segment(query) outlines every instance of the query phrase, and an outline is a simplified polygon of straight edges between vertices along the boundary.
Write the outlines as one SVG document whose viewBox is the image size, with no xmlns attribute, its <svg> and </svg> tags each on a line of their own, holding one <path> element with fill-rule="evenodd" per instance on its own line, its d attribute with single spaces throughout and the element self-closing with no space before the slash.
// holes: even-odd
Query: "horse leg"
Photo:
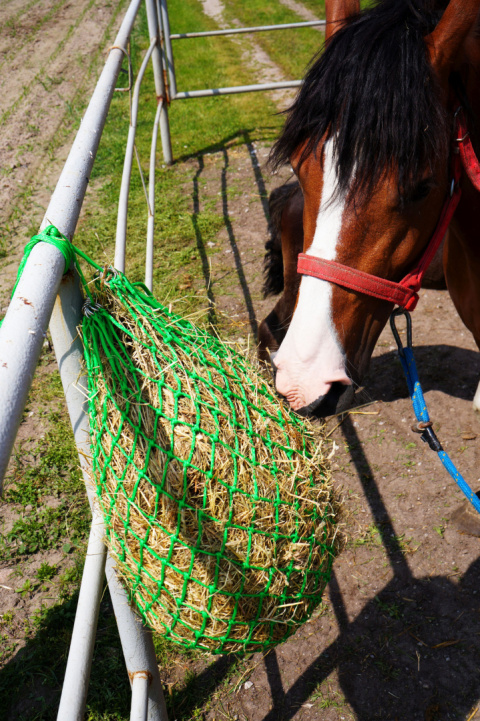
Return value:
<svg viewBox="0 0 480 721">
<path fill-rule="evenodd" d="M 270 361 L 270 354 L 278 349 L 288 329 L 294 311 L 300 278 L 297 272 L 297 263 L 298 255 L 303 249 L 303 194 L 297 181 L 281 187 L 272 192 L 269 199 L 270 221 L 270 239 L 266 245 L 264 297 L 283 292 L 273 309 L 260 325 L 258 355 L 261 360 Z"/>
</svg>

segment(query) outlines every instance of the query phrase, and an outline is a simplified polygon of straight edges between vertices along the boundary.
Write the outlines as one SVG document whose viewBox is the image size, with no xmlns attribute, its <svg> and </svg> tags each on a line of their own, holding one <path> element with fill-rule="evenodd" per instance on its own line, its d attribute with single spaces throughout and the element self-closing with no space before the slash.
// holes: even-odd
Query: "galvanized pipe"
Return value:
<svg viewBox="0 0 480 721">
<path fill-rule="evenodd" d="M 74 625 L 58 714 L 57 721 L 82 721 L 84 717 L 99 611 L 103 588 L 106 558 L 105 531 L 102 516 L 94 505 L 92 523 L 82 578 Z"/>
<path fill-rule="evenodd" d="M 170 35 L 171 40 L 175 40 L 191 38 L 206 37 L 241 34 L 297 28 L 302 28 L 320 26 L 326 26 L 326 20 L 316 20 L 310 21 L 272 25 L 259 26 L 242 28 L 232 28 L 210 31 L 194 32 L 175 34 Z"/>
<path fill-rule="evenodd" d="M 194 98 L 225 95 L 243 93 L 260 91 L 275 90 L 300 87 L 303 83 L 302 79 L 293 81 L 287 81 L 239 86 L 211 89 L 205 89 L 190 91 L 178 92 L 173 99 L 176 100 Z"/>
<path fill-rule="evenodd" d="M 157 102 L 162 104 L 160 123 L 164 160 L 169 166 L 173 162 L 167 105 L 166 100 L 166 91 L 164 75 L 163 58 L 159 21 L 159 16 L 157 12 L 157 5 L 156 0 L 146 0 L 146 7 L 150 41 L 157 39 L 157 44 L 152 55 L 152 61 L 155 83 Z"/>
<path fill-rule="evenodd" d="M 133 682 L 134 678 L 143 674 L 149 678 L 148 691 L 148 721 L 168 721 L 165 702 L 151 634 L 143 625 L 139 616 L 133 612 L 125 592 L 117 578 L 115 570 L 115 562 L 108 555 L 106 565 L 106 572 L 109 585 L 109 589 L 118 627 L 129 678 Z"/>
<path fill-rule="evenodd" d="M 145 277 L 145 284 L 151 292 L 153 288 L 153 272 L 154 250 L 154 226 L 155 204 L 155 178 L 156 152 L 159 122 L 161 117 L 163 100 L 158 105 L 153 128 L 150 159 L 149 182 L 149 197 L 148 212 L 147 231 L 146 254 Z"/>
<path fill-rule="evenodd" d="M 121 184 L 119 196 L 117 222 L 114 267 L 122 272 L 125 271 L 126 236 L 129 192 L 130 188 L 131 168 L 132 168 L 139 100 L 140 86 L 149 61 L 157 45 L 157 40 L 155 37 L 151 42 L 142 62 L 135 84 L 132 100 L 131 115 Z"/>
<path fill-rule="evenodd" d="M 96 86 L 49 204 L 41 228 L 52 222 L 66 237 L 73 238 L 86 190 L 108 111 L 124 57 L 128 41 L 141 1 L 132 0 L 120 28 Z M 83 298 L 77 273 L 71 270 L 63 279 L 55 303 L 50 323 L 50 329 L 79 456 L 86 483 L 87 492 L 91 496 L 88 458 L 90 454 L 89 427 L 85 401 L 87 385 L 83 370 L 83 350 L 76 327 L 81 323 Z M 56 291 L 43 275 L 44 292 L 55 298 Z M 59 251 L 52 247 L 52 251 L 63 259 Z"/>
<path fill-rule="evenodd" d="M 49 204 L 42 227 L 50 223 L 56 225 L 66 236 L 72 239 L 76 226 L 106 118 L 135 18 L 142 0 L 132 0 L 115 40 L 87 109 L 63 170 Z"/>
<path fill-rule="evenodd" d="M 163 32 L 164 48 L 168 73 L 171 98 L 175 97 L 177 93 L 177 89 L 173 50 L 171 40 L 169 17 L 167 4 L 167 0 L 159 0 L 160 4 L 160 21 L 161 31 Z"/>
<path fill-rule="evenodd" d="M 42 226 L 52 223 L 69 238 L 73 237 L 94 159 L 124 55 L 122 49 L 112 49 L 96 87 L 47 210 Z M 50 328 L 80 460 L 86 483 L 87 494 L 92 503 L 92 492 L 89 471 L 90 442 L 88 418 L 85 412 L 86 381 L 82 371 L 83 352 L 76 328 L 81 321 L 82 294 L 77 273 L 71 270 L 62 280 L 52 315 Z M 151 636 L 131 610 L 126 594 L 113 573 L 113 563 L 110 558 L 108 579 L 123 648 L 129 672 L 148 671 L 150 680 L 148 721 L 167 721 L 166 709 Z M 32 252 L 22 279 L 27 286 L 38 276 L 37 253 L 42 254 L 42 285 L 45 295 L 53 304 L 64 267 L 63 255 L 50 244 L 43 251 L 40 244 Z M 126 14 L 114 43 L 115 47 L 125 49 L 141 0 L 133 0 Z M 60 275 L 48 280 L 48 268 L 56 268 Z M 28 344 L 23 343 L 19 351 L 24 357 L 28 355 Z M 16 296 L 22 293 L 22 284 L 18 285 Z M 35 268 L 32 275 L 31 266 Z"/>
<path fill-rule="evenodd" d="M 148 691 L 149 679 L 148 675 L 144 673 L 134 675 L 132 682 L 132 689 L 131 706 L 130 721 L 147 721 L 148 699 Z"/>
<path fill-rule="evenodd" d="M 36 367 L 44 342 L 55 299 L 65 268 L 65 259 L 59 250 L 49 244 L 43 242 L 36 245 L 31 252 L 23 273 L 0 329 L 0 407 L 3 411 L 0 415 L 0 495 L 2 490 L 2 485 Z"/>
<path fill-rule="evenodd" d="M 163 98 L 165 89 L 161 63 L 161 59 L 159 47 L 159 34 L 157 14 L 157 10 L 155 0 L 145 0 L 146 4 L 147 19 L 150 42 L 155 41 L 155 46 L 152 53 L 152 63 L 157 100 Z"/>
</svg>

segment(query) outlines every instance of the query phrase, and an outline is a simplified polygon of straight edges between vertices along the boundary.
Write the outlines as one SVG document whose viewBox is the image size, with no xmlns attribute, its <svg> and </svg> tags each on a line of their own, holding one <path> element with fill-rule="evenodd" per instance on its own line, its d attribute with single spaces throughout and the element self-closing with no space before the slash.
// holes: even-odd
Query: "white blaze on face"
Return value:
<svg viewBox="0 0 480 721">
<path fill-rule="evenodd" d="M 327 394 L 333 382 L 337 381 L 347 385 L 351 383 L 346 373 L 344 354 L 340 346 L 332 319 L 331 299 L 332 288 L 330 283 L 310 276 L 302 276 L 297 306 L 287 334 L 276 355 L 274 362 L 277 369 L 276 386 L 279 393 L 286 397 L 293 409 L 299 410 Z M 333 153 L 333 140 L 329 139 L 324 148 L 324 174 L 322 195 L 313 242 L 306 253 L 329 260 L 335 260 L 337 244 L 341 230 L 345 199 L 340 193 L 334 198 L 337 182 Z"/>
</svg>

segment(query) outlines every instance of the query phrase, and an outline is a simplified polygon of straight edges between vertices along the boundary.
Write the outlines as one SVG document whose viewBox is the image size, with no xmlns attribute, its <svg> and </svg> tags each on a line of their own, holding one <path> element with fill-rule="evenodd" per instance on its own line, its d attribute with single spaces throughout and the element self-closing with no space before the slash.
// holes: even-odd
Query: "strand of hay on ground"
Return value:
<svg viewBox="0 0 480 721">
<path fill-rule="evenodd" d="M 84 318 L 83 332 L 88 370 L 94 477 L 106 525 L 109 548 L 117 562 L 117 569 L 143 618 L 153 629 L 182 644 L 221 653 L 262 650 L 287 638 L 309 617 L 320 602 L 337 548 L 336 502 L 321 435 L 281 405 L 256 366 L 211 335 L 174 316 L 119 275 L 107 282 L 94 300 L 101 306 Z"/>
</svg>

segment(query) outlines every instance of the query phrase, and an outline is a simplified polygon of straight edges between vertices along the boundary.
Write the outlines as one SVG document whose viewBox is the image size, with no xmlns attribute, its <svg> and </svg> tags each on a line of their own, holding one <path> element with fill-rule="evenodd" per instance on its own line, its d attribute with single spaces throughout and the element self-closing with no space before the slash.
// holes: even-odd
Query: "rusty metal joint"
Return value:
<svg viewBox="0 0 480 721">
<path fill-rule="evenodd" d="M 147 670 L 140 670 L 142 671 L 130 672 L 129 670 L 128 675 L 131 683 L 132 683 L 135 678 L 147 679 L 149 687 L 153 679 L 152 674 Z"/>
<path fill-rule="evenodd" d="M 164 90 L 165 96 L 164 101 L 166 102 L 167 106 L 170 105 L 171 101 L 170 95 L 170 91 L 168 79 L 168 74 L 166 68 L 163 68 Z"/>
</svg>

